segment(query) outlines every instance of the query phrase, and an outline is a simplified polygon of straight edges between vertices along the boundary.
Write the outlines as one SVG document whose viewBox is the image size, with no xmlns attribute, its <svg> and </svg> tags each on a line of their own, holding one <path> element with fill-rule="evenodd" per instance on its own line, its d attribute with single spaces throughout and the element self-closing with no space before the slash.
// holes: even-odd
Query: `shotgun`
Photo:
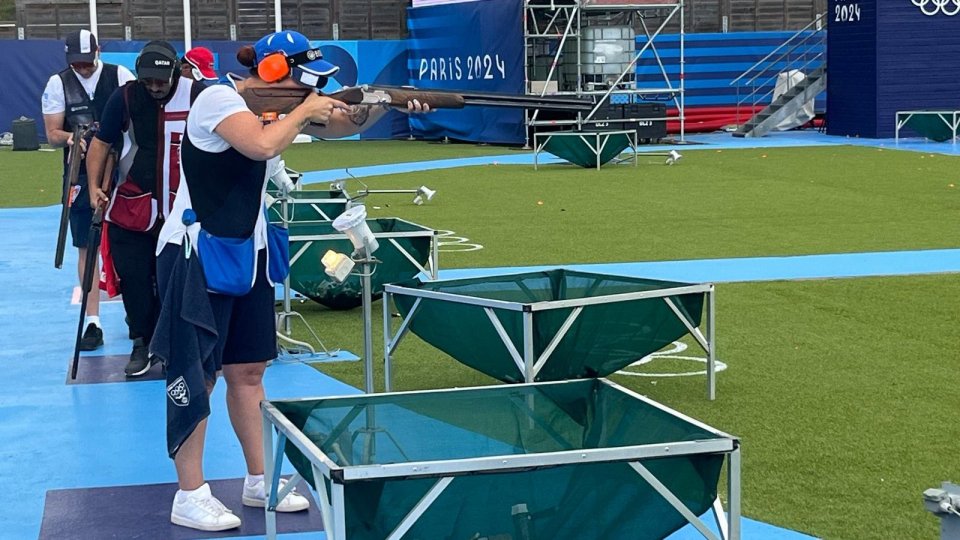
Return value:
<svg viewBox="0 0 960 540">
<path fill-rule="evenodd" d="M 459 109 L 469 106 L 483 106 L 570 111 L 590 111 L 595 105 L 591 98 L 571 96 L 553 96 L 547 97 L 493 93 L 485 93 L 437 90 L 421 90 L 411 87 L 362 85 L 343 88 L 327 95 L 351 105 L 362 104 L 377 105 L 406 108 L 408 101 L 417 100 L 433 109 Z M 241 94 L 251 111 L 259 115 L 266 113 L 287 114 L 305 99 L 312 89 L 262 87 L 245 89 Z"/>
<path fill-rule="evenodd" d="M 62 268 L 66 243 L 66 239 L 69 220 L 69 211 L 74 199 L 73 188 L 78 185 L 83 157 L 81 141 L 86 131 L 86 126 L 78 125 L 73 130 L 72 139 L 73 143 L 70 148 L 68 155 L 68 174 L 63 178 L 62 195 L 62 204 L 54 263 L 56 269 Z"/>
<path fill-rule="evenodd" d="M 103 216 L 106 204 L 100 202 L 94 212 L 89 229 L 84 272 L 81 282 L 81 292 L 80 313 L 70 374 L 72 380 L 76 379 L 79 364 L 80 344 L 84 330 L 84 325 L 89 292 L 93 290 L 94 270 L 97 265 L 101 240 Z M 115 150 L 110 150 L 100 183 L 104 191 L 108 193 L 112 178 L 114 166 L 116 162 L 117 155 Z"/>
</svg>

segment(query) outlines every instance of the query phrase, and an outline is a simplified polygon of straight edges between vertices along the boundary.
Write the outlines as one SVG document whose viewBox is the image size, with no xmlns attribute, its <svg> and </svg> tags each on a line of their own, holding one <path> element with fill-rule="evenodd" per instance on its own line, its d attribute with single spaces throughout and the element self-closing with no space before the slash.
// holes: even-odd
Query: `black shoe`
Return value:
<svg viewBox="0 0 960 540">
<path fill-rule="evenodd" d="M 147 344 L 142 338 L 137 338 L 134 342 L 133 349 L 128 363 L 124 370 L 127 377 L 137 377 L 146 374 L 149 370 L 151 366 Z"/>
<path fill-rule="evenodd" d="M 102 329 L 93 323 L 89 323 L 86 328 L 80 341 L 79 346 L 79 351 L 91 351 L 95 350 L 103 345 L 103 334 Z"/>
</svg>

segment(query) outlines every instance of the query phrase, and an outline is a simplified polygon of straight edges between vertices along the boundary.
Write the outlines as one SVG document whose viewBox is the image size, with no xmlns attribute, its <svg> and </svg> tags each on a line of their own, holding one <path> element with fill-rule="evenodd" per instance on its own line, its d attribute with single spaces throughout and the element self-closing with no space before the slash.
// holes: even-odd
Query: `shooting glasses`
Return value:
<svg viewBox="0 0 960 540">
<path fill-rule="evenodd" d="M 319 49 L 311 49 L 287 57 L 283 50 L 270 54 L 263 58 L 257 65 L 257 73 L 261 80 L 268 83 L 280 82 L 293 75 L 295 67 L 311 62 L 318 59 L 322 59 L 322 54 Z M 305 80 L 298 80 L 299 83 L 320 88 L 326 85 L 327 77 L 310 74 L 312 79 L 313 75 L 319 78 L 318 82 L 312 84 Z M 301 79 L 305 72 L 300 69 Z"/>
</svg>

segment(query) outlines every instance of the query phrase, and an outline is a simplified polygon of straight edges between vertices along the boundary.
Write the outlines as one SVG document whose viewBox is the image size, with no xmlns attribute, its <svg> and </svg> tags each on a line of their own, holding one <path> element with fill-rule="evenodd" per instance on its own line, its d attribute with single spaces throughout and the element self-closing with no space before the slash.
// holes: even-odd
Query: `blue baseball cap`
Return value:
<svg viewBox="0 0 960 540">
<path fill-rule="evenodd" d="M 268 56 L 281 52 L 286 58 L 292 77 L 299 83 L 305 86 L 321 88 L 326 84 L 327 78 L 337 73 L 339 67 L 324 60 L 322 53 L 319 48 L 314 48 L 303 34 L 289 30 L 283 30 L 263 37 L 254 44 L 256 59 L 258 66 Z"/>
</svg>

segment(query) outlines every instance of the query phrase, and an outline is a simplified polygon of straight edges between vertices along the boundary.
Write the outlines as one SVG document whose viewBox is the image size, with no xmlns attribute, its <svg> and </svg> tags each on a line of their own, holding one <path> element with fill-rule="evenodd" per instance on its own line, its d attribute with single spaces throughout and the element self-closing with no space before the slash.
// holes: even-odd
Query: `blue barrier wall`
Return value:
<svg viewBox="0 0 960 540">
<path fill-rule="evenodd" d="M 3 99 L 0 99 L 0 132 L 10 131 L 13 120 L 22 117 L 33 118 L 37 123 L 38 136 L 41 141 L 46 141 L 41 109 L 41 97 L 49 77 L 66 67 L 63 41 L 53 40 L 0 40 L 0 73 L 4 73 L 8 80 L 3 89 Z"/>
<path fill-rule="evenodd" d="M 0 40 L 0 49 L 6 54 L 0 55 L 0 68 L 14 79 L 4 88 L 4 97 L 0 102 L 0 132 L 11 130 L 12 121 L 22 116 L 33 118 L 36 122 L 39 140 L 46 141 L 40 104 L 41 94 L 50 76 L 66 67 L 63 42 L 56 40 Z M 373 83 L 389 85 L 408 85 L 407 58 L 407 42 L 403 40 L 333 41 L 314 42 L 323 49 L 325 57 L 342 67 L 336 78 L 324 90 L 332 91 L 340 87 L 362 83 Z M 222 76 L 229 71 L 245 77 L 247 69 L 236 61 L 236 50 L 247 43 L 226 41 L 193 41 L 192 46 L 205 46 L 214 53 L 216 70 Z M 123 65 L 133 71 L 137 55 L 146 41 L 106 41 L 101 44 L 101 55 L 103 61 Z M 396 138 L 409 136 L 408 116 L 398 112 L 390 112 L 387 117 L 363 134 L 363 138 Z M 183 41 L 170 43 L 182 53 L 184 49 Z M 30 58 L 31 62 L 23 62 L 23 58 Z"/>
<path fill-rule="evenodd" d="M 371 83 L 396 85 L 411 84 L 424 88 L 440 88 L 521 93 L 523 64 L 520 38 L 505 39 L 506 33 L 480 30 L 471 24 L 480 19 L 487 28 L 498 23 L 481 13 L 478 19 L 463 16 L 463 11 L 452 11 L 463 27 L 473 29 L 454 32 L 441 19 L 410 17 L 411 30 L 419 40 L 373 41 L 319 41 L 325 57 L 342 67 L 336 78 L 325 90 L 332 91 L 340 85 Z M 736 106 L 737 90 L 728 83 L 791 36 L 791 31 L 685 35 L 686 106 Z M 44 140 L 39 97 L 48 77 L 64 67 L 63 43 L 55 40 L 0 41 L 2 50 L 11 52 L 0 57 L 0 69 L 14 77 L 13 83 L 6 86 L 4 99 L 0 103 L 0 131 L 9 131 L 11 121 L 22 115 L 36 119 L 40 136 Z M 409 121 L 405 114 L 394 112 L 364 134 L 363 138 L 395 138 L 408 136 L 412 123 L 416 135 L 429 138 L 449 137 L 487 142 L 522 142 L 522 111 L 475 108 L 467 111 L 443 111 Z M 660 35 L 654 42 L 674 87 L 679 85 L 680 35 Z M 221 75 L 229 71 L 244 75 L 247 69 L 236 62 L 235 53 L 241 42 L 197 41 L 215 53 Z M 111 41 L 102 44 L 104 59 L 132 67 L 133 61 L 145 42 Z M 640 86 L 664 86 L 660 68 L 648 51 L 638 62 L 636 71 Z M 844 107 L 832 113 L 861 116 L 850 121 L 863 125 L 863 107 L 872 96 L 859 96 L 854 101 L 862 108 Z M 474 66 L 479 52 L 481 77 L 476 78 L 467 71 L 468 65 Z M 867 68 L 873 64 L 860 53 L 858 67 Z M 501 7 L 497 0 L 489 0 L 473 6 Z M 644 35 L 637 38 L 638 50 L 646 42 Z M 827 84 L 834 83 L 838 74 L 834 69 Z M 490 79 L 484 62 L 490 56 Z M 25 57 L 33 59 L 28 65 L 18 60 Z M 513 0 L 503 0 L 505 6 L 514 6 Z M 818 109 L 823 109 L 823 98 L 818 100 Z M 851 57 L 850 48 L 840 48 Z M 184 44 L 173 42 L 181 51 Z M 816 47 L 811 48 L 812 53 L 821 51 Z M 865 77 L 862 70 L 856 78 Z M 958 72 L 950 69 L 948 76 Z"/>
<path fill-rule="evenodd" d="M 829 134 L 881 138 L 893 137 L 895 130 L 895 115 L 896 111 L 932 109 L 960 110 L 960 17 L 949 14 L 956 8 L 953 2 L 924 1 L 919 5 L 909 1 L 889 0 L 866 1 L 850 0 L 830 0 L 828 10 L 829 21 L 828 52 L 830 109 L 827 116 Z"/>
<path fill-rule="evenodd" d="M 684 36 L 685 102 L 686 106 L 733 106 L 737 104 L 737 88 L 729 83 L 793 36 L 795 32 L 744 32 L 740 33 L 720 33 L 688 34 Z M 653 42 L 673 86 L 678 88 L 680 80 L 680 34 L 660 35 Z M 638 87 L 664 87 L 664 77 L 652 52 L 649 47 L 637 63 L 636 74 Z M 812 43 L 793 52 L 791 58 L 811 57 L 823 52 L 823 46 L 818 43 Z M 773 82 L 769 81 L 759 86 L 759 94 L 763 95 L 773 87 Z M 636 38 L 638 52 L 648 41 L 646 36 L 640 36 Z M 788 64 L 784 61 L 775 66 L 780 70 L 788 69 Z M 751 90 L 741 90 L 741 96 Z"/>
<path fill-rule="evenodd" d="M 877 133 L 877 120 L 876 116 L 877 96 L 875 89 L 877 80 L 876 19 L 876 7 L 872 1 L 853 4 L 859 11 L 854 22 L 846 21 L 841 25 L 828 20 L 828 93 L 831 97 L 831 107 L 827 113 L 827 130 L 829 134 L 874 137 Z M 838 4 L 831 2 L 833 11 L 849 2 Z"/>
</svg>

